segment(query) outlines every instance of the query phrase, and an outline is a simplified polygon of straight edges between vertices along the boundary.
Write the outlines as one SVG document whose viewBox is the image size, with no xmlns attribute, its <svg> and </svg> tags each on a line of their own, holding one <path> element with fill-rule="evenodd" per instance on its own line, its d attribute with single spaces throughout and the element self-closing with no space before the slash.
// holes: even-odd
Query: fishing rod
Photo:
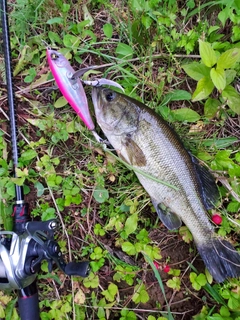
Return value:
<svg viewBox="0 0 240 320">
<path fill-rule="evenodd" d="M 54 239 L 54 234 L 58 227 L 57 219 L 53 219 L 46 221 L 31 221 L 28 204 L 24 200 L 24 194 L 22 186 L 15 185 L 15 203 L 13 206 L 13 231 L 0 231 L 0 290 L 17 290 L 18 294 L 18 307 L 21 320 L 38 320 L 40 317 L 36 279 L 42 261 L 47 260 L 50 273 L 54 262 L 65 274 L 70 275 L 85 277 L 89 274 L 89 261 L 65 263 L 59 245 Z M 9 30 L 7 8 L 7 0 L 0 0 L 0 4 L 2 28 L 2 36 L 6 76 L 8 105 L 10 124 L 13 165 L 14 177 L 18 177 L 17 172 L 19 155 L 18 144 L 18 133 L 16 121 L 15 100 L 14 89 L 12 79 L 11 52 Z"/>
</svg>

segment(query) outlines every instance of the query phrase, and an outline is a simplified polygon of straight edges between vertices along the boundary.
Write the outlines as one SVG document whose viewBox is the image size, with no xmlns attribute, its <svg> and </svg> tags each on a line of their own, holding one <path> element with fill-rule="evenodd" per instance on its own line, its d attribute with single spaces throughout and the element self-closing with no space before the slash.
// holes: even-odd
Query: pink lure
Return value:
<svg viewBox="0 0 240 320">
<path fill-rule="evenodd" d="M 94 130 L 94 124 L 90 115 L 89 111 L 87 98 L 81 82 L 79 79 L 71 79 L 75 71 L 71 66 L 68 60 L 60 53 L 51 49 L 47 49 L 47 57 L 50 68 L 51 71 L 60 90 L 62 94 L 75 111 L 85 124 L 89 130 Z"/>
</svg>

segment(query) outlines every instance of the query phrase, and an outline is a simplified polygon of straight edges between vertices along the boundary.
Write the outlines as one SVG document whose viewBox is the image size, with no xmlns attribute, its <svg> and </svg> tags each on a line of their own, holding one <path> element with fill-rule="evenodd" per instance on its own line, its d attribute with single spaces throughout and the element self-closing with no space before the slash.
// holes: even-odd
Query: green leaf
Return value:
<svg viewBox="0 0 240 320">
<path fill-rule="evenodd" d="M 162 257 L 160 253 L 160 249 L 158 247 L 154 246 L 152 246 L 144 244 L 136 243 L 136 247 L 140 244 L 139 248 L 136 248 L 138 252 L 142 251 L 143 252 L 152 259 L 161 259 Z"/>
<path fill-rule="evenodd" d="M 161 103 L 161 107 L 162 107 L 171 101 L 188 100 L 192 99 L 191 98 L 191 94 L 187 91 L 183 90 L 175 90 L 171 92 L 170 92 L 164 96 L 164 98 L 162 102 Z"/>
<path fill-rule="evenodd" d="M 237 213 L 240 208 L 240 203 L 238 202 L 233 201 L 231 202 L 227 205 L 227 211 L 230 212 Z"/>
<path fill-rule="evenodd" d="M 50 31 L 48 32 L 48 36 L 51 41 L 51 42 L 55 43 L 56 42 L 60 44 L 62 43 L 62 40 L 57 33 Z"/>
<path fill-rule="evenodd" d="M 207 34 L 210 35 L 216 31 L 220 29 L 220 27 L 218 26 L 210 26 L 208 30 Z"/>
<path fill-rule="evenodd" d="M 15 184 L 19 186 L 23 186 L 25 179 L 25 177 L 20 177 L 22 178 L 11 178 L 11 179 Z"/>
<path fill-rule="evenodd" d="M 111 302 L 113 302 L 116 295 L 118 291 L 118 287 L 113 283 L 109 283 L 111 284 L 109 285 L 107 290 L 102 291 L 102 295 L 104 295 L 106 299 L 107 300 Z"/>
<path fill-rule="evenodd" d="M 151 241 L 150 240 L 148 232 L 147 233 L 146 229 L 141 229 L 139 233 L 136 236 L 137 239 L 141 242 L 147 244 Z"/>
<path fill-rule="evenodd" d="M 109 197 L 109 195 L 108 190 L 100 186 L 96 186 L 95 191 L 94 189 L 93 195 L 94 199 L 99 203 L 104 203 Z"/>
<path fill-rule="evenodd" d="M 218 108 L 221 104 L 219 100 L 216 99 L 208 98 L 205 103 L 204 106 L 204 114 L 206 118 L 211 119 L 215 117 L 218 110 Z"/>
<path fill-rule="evenodd" d="M 141 18 L 141 21 L 145 28 L 148 29 L 149 29 L 153 21 L 151 17 L 147 15 L 143 15 Z"/>
<path fill-rule="evenodd" d="M 232 68 L 234 67 L 236 63 L 240 60 L 240 49 L 238 48 L 235 48 L 228 50 L 222 54 L 221 55 L 218 60 L 217 64 L 217 68 L 225 69 Z"/>
<path fill-rule="evenodd" d="M 5 312 L 3 307 L 0 303 L 0 318 L 3 318 L 4 320 L 5 316 Z"/>
<path fill-rule="evenodd" d="M 230 85 L 228 84 L 232 83 L 236 76 L 237 72 L 235 70 L 229 69 L 227 70 L 225 70 L 226 80 L 226 85 Z"/>
<path fill-rule="evenodd" d="M 210 75 L 210 68 L 205 65 L 201 63 L 195 62 L 192 63 L 183 65 L 182 67 L 187 74 L 189 76 L 193 79 L 197 81 L 198 81 L 204 77 L 209 77 Z"/>
<path fill-rule="evenodd" d="M 139 284 L 137 285 L 136 285 L 134 289 L 134 293 L 132 297 L 132 301 L 136 303 L 145 303 L 149 300 L 149 296 L 145 288 L 145 285 L 143 284 Z"/>
<path fill-rule="evenodd" d="M 129 255 L 134 255 L 136 254 L 136 250 L 134 245 L 132 243 L 128 242 L 124 242 L 122 245 L 122 250 L 128 254 Z"/>
<path fill-rule="evenodd" d="M 219 19 L 223 26 L 224 27 L 226 22 L 229 17 L 229 8 L 225 7 L 227 8 L 225 8 L 219 12 L 218 16 L 218 20 Z"/>
<path fill-rule="evenodd" d="M 227 290 L 223 290 L 221 293 L 221 295 L 224 299 L 228 299 L 232 296 L 231 295 L 230 291 L 226 289 Z"/>
<path fill-rule="evenodd" d="M 62 3 L 61 9 L 63 13 L 67 13 L 70 9 L 71 8 L 70 4 L 64 3 Z"/>
<path fill-rule="evenodd" d="M 237 152 L 235 156 L 236 161 L 240 163 L 240 152 Z"/>
<path fill-rule="evenodd" d="M 12 206 L 8 207 L 5 206 L 1 200 L 0 202 L 0 221 L 2 225 L 3 223 L 5 231 L 6 230 L 10 230 L 10 232 L 13 228 L 13 223 L 12 210 Z"/>
<path fill-rule="evenodd" d="M 68 104 L 67 100 L 62 96 L 59 98 L 58 98 L 54 104 L 54 107 L 57 108 L 61 108 Z"/>
<path fill-rule="evenodd" d="M 238 141 L 239 141 L 237 137 L 227 137 L 225 138 L 220 138 L 206 139 L 203 141 L 202 142 L 203 146 L 208 146 L 206 147 L 214 148 L 223 149 L 229 146 L 230 146 Z"/>
<path fill-rule="evenodd" d="M 103 30 L 104 34 L 107 38 L 111 39 L 109 38 L 112 38 L 113 31 L 113 27 L 112 24 L 108 23 L 106 23 L 105 25 L 104 23 Z"/>
<path fill-rule="evenodd" d="M 15 196 L 15 186 L 13 182 L 13 181 L 10 180 L 6 185 L 7 190 L 7 194 L 11 196 Z"/>
<path fill-rule="evenodd" d="M 43 194 L 45 189 L 43 185 L 41 184 L 43 183 L 37 182 L 34 184 L 34 186 L 37 190 L 37 197 L 41 197 Z"/>
<path fill-rule="evenodd" d="M 168 287 L 173 289 L 177 291 L 179 291 L 181 287 L 181 281 L 179 277 L 173 277 L 173 278 L 168 280 L 166 284 L 167 284 Z"/>
<path fill-rule="evenodd" d="M 191 109 L 187 108 L 182 108 L 180 109 L 172 110 L 172 112 L 171 112 L 174 117 L 175 120 L 185 122 L 195 122 L 199 120 L 200 119 L 200 115 L 195 111 Z"/>
<path fill-rule="evenodd" d="M 119 58 L 123 59 L 127 58 L 125 59 L 131 59 L 133 55 L 133 51 L 132 47 L 129 46 L 129 45 L 122 43 L 118 43 L 116 50 L 116 53 Z"/>
<path fill-rule="evenodd" d="M 206 276 L 202 273 L 200 273 L 197 277 L 197 279 L 196 279 L 198 283 L 202 286 L 204 286 L 207 282 Z"/>
<path fill-rule="evenodd" d="M 132 9 L 133 10 L 137 12 L 140 12 L 144 10 L 145 9 L 144 2 L 146 1 L 138 0 L 130 0 L 129 3 Z"/>
<path fill-rule="evenodd" d="M 189 228 L 185 226 L 181 226 L 179 230 L 179 233 L 184 241 L 184 242 L 188 243 L 192 242 L 193 238 L 191 233 L 189 229 L 187 229 Z"/>
<path fill-rule="evenodd" d="M 7 305 L 5 307 L 5 318 L 3 319 L 8 320 L 18 320 L 19 318 L 17 314 L 15 306 L 16 306 L 16 299 L 14 299 L 7 303 Z"/>
<path fill-rule="evenodd" d="M 191 272 L 190 275 L 190 281 L 193 282 L 196 280 L 197 276 L 198 275 L 194 272 Z"/>
<path fill-rule="evenodd" d="M 105 259 L 103 258 L 98 259 L 100 260 L 95 261 L 91 261 L 90 264 L 91 269 L 94 273 L 98 271 L 104 264 L 105 263 Z"/>
<path fill-rule="evenodd" d="M 28 71 L 28 75 L 24 78 L 24 82 L 27 83 L 31 83 L 33 81 L 37 74 L 36 70 L 34 68 L 30 68 Z"/>
<path fill-rule="evenodd" d="M 239 93 L 231 86 L 229 85 L 223 90 L 222 95 L 222 96 L 228 105 L 233 111 L 239 115 L 240 113 L 240 97 Z"/>
<path fill-rule="evenodd" d="M 228 302 L 228 307 L 233 310 L 237 310 L 238 309 L 240 305 L 239 296 L 237 297 L 239 298 L 231 297 L 230 298 Z"/>
<path fill-rule="evenodd" d="M 0 168 L 0 176 L 3 176 L 7 171 L 5 168 Z"/>
<path fill-rule="evenodd" d="M 202 40 L 199 40 L 199 50 L 201 58 L 204 64 L 208 67 L 212 67 L 216 64 L 217 60 L 217 57 L 215 52 L 212 48 L 211 44 L 207 42 L 203 42 Z"/>
<path fill-rule="evenodd" d="M 188 91 L 184 90 L 175 90 L 169 94 L 171 94 L 171 101 L 189 100 L 191 99 L 191 95 Z"/>
<path fill-rule="evenodd" d="M 87 278 L 84 278 L 83 283 L 86 288 L 97 288 L 99 284 L 99 277 L 92 272 L 91 272 Z"/>
<path fill-rule="evenodd" d="M 46 221 L 52 219 L 56 219 L 55 209 L 53 208 L 48 208 L 42 213 L 42 217 L 41 217 L 43 221 Z"/>
<path fill-rule="evenodd" d="M 68 47 L 73 48 L 71 47 L 77 48 L 79 46 L 80 42 L 80 38 L 76 36 L 70 34 L 66 34 L 63 38 L 63 42 L 65 47 Z"/>
<path fill-rule="evenodd" d="M 36 157 L 37 156 L 37 152 L 35 150 L 31 149 L 28 150 L 23 152 L 21 155 L 22 160 L 25 161 L 30 160 Z"/>
<path fill-rule="evenodd" d="M 129 217 L 127 219 L 125 225 L 125 231 L 127 236 L 132 233 L 137 229 L 138 219 L 138 215 L 139 214 L 135 213 L 133 214 Z"/>
<path fill-rule="evenodd" d="M 105 312 L 103 307 L 98 307 L 98 312 L 97 313 L 98 319 L 103 320 L 101 319 L 105 320 L 106 319 L 105 316 Z"/>
<path fill-rule="evenodd" d="M 206 285 L 207 281 L 206 277 L 205 275 L 201 273 L 198 276 L 195 272 L 191 272 L 190 275 L 190 280 L 194 289 L 198 291 L 205 285 Z"/>
<path fill-rule="evenodd" d="M 211 79 L 213 82 L 213 83 L 220 93 L 226 86 L 226 77 L 224 69 L 217 67 L 216 69 L 214 68 L 211 69 L 210 74 Z"/>
<path fill-rule="evenodd" d="M 198 101 L 205 99 L 210 95 L 214 88 L 214 85 L 211 79 L 212 78 L 207 77 L 203 77 L 205 78 L 200 79 L 197 84 L 197 87 L 192 96 L 192 100 L 193 102 Z"/>
<path fill-rule="evenodd" d="M 225 317 L 229 317 L 230 315 L 229 309 L 227 307 L 223 306 L 222 306 L 220 310 L 220 314 Z"/>
<path fill-rule="evenodd" d="M 52 24 L 56 24 L 54 23 L 59 24 L 63 24 L 64 21 L 62 17 L 56 17 L 49 19 L 46 23 L 51 25 Z"/>
<path fill-rule="evenodd" d="M 121 314 L 122 317 L 118 320 L 137 320 L 137 317 L 135 312 L 127 310 L 128 309 L 122 309 Z"/>
</svg>

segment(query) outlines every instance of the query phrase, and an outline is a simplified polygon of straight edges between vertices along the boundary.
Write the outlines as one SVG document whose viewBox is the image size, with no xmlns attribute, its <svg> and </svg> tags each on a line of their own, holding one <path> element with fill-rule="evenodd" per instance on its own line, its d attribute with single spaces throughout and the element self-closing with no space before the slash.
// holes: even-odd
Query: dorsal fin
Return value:
<svg viewBox="0 0 240 320">
<path fill-rule="evenodd" d="M 190 153 L 189 153 L 191 157 L 195 170 L 198 182 L 200 194 L 201 194 L 202 200 L 206 209 L 208 210 L 214 208 L 219 199 L 219 191 L 214 178 L 207 168 L 200 165 L 198 160 Z"/>
</svg>

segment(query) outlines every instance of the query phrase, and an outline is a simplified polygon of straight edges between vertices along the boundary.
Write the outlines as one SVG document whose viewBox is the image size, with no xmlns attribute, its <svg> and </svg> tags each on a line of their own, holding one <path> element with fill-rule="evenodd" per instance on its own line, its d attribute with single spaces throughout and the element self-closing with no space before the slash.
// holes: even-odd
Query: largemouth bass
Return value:
<svg viewBox="0 0 240 320">
<path fill-rule="evenodd" d="M 177 229 L 183 221 L 191 232 L 198 250 L 208 270 L 217 282 L 222 282 L 227 278 L 238 277 L 240 273 L 240 255 L 229 242 L 218 237 L 214 231 L 214 227 L 210 222 L 206 211 L 213 207 L 218 199 L 218 191 L 214 179 L 207 169 L 200 166 L 195 158 L 190 155 L 183 146 L 177 135 L 169 125 L 156 113 L 142 103 L 127 96 L 105 88 L 93 88 L 92 96 L 97 122 L 107 138 L 118 154 L 122 158 L 136 170 L 135 172 L 140 182 L 149 195 L 160 219 L 168 229 Z M 156 181 L 158 179 L 175 186 L 175 189 Z M 141 173 L 139 170 L 155 178 L 154 180 Z"/>
</svg>

